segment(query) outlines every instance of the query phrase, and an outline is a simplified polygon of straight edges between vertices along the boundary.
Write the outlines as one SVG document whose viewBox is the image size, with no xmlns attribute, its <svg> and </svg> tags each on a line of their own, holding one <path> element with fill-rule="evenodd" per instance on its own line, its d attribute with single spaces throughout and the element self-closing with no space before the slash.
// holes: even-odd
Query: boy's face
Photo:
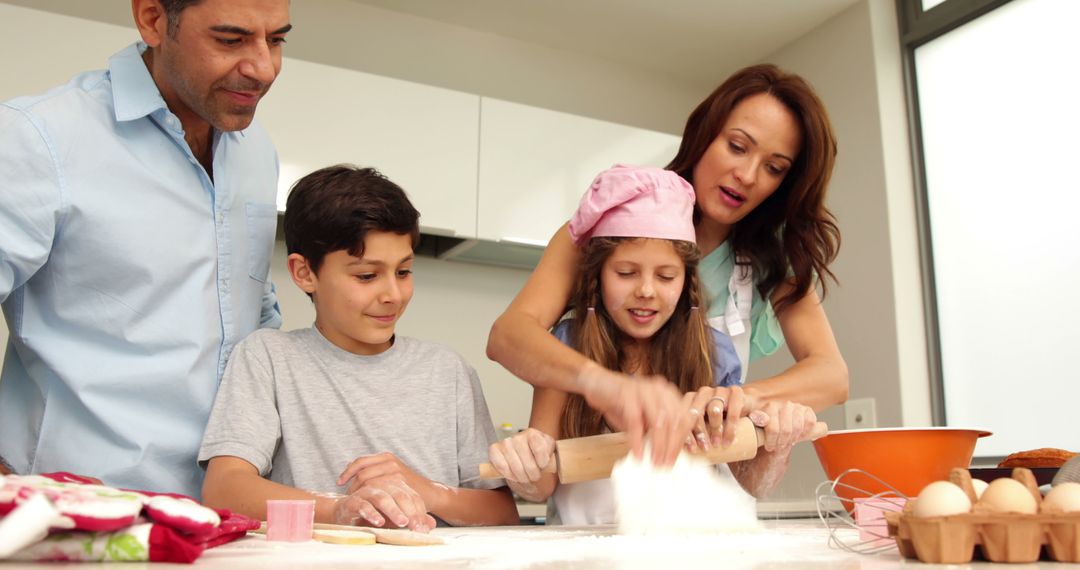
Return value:
<svg viewBox="0 0 1080 570">
<path fill-rule="evenodd" d="M 305 281 L 297 280 L 298 285 L 313 296 L 316 312 L 316 325 L 325 337 L 340 348 L 356 354 L 368 355 L 379 354 L 390 347 L 396 324 L 411 299 L 413 292 L 412 267 L 414 259 L 411 236 L 373 230 L 365 236 L 363 258 L 356 258 L 343 249 L 326 255 L 318 272 Z"/>
</svg>

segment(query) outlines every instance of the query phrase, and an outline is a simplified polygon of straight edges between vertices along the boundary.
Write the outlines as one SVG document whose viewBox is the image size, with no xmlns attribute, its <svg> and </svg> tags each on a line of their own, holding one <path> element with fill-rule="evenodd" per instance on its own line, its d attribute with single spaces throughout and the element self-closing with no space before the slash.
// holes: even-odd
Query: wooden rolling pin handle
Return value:
<svg viewBox="0 0 1080 570">
<path fill-rule="evenodd" d="M 625 433 L 618 432 L 580 438 L 559 440 L 556 444 L 556 461 L 550 461 L 543 471 L 558 473 L 560 481 L 565 484 L 605 478 L 610 476 L 612 466 L 629 452 L 629 443 Z M 735 441 L 728 447 L 715 446 L 700 454 L 713 464 L 741 461 L 754 458 L 765 441 L 764 429 L 755 426 L 746 416 L 737 421 Z M 480 464 L 479 469 L 481 479 L 492 479 L 501 477 L 491 464 Z M 809 439 L 817 439 L 827 434 L 828 428 L 824 422 L 817 422 L 811 432 Z"/>
</svg>

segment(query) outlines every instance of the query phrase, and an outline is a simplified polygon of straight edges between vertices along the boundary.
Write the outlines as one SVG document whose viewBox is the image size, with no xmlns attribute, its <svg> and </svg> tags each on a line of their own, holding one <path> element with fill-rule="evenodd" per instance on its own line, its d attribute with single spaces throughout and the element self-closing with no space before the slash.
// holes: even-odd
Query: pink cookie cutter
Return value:
<svg viewBox="0 0 1080 570">
<path fill-rule="evenodd" d="M 267 541 L 301 542 L 311 540 L 313 532 L 315 500 L 267 500 Z"/>
<path fill-rule="evenodd" d="M 900 497 L 891 496 L 886 498 L 854 498 L 854 519 L 860 531 L 859 536 L 860 540 L 867 541 L 877 539 L 892 541 L 888 534 L 887 523 L 885 516 L 885 511 L 901 512 L 908 499 Z"/>
</svg>

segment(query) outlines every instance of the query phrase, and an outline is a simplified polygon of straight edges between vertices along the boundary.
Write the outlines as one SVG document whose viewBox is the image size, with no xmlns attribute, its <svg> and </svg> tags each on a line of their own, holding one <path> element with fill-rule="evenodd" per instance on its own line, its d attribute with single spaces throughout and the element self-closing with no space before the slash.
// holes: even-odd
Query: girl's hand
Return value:
<svg viewBox="0 0 1080 570">
<path fill-rule="evenodd" d="M 651 450 L 651 461 L 658 466 L 669 466 L 673 464 L 680 450 L 684 439 L 690 431 L 693 424 L 677 388 L 661 376 L 634 378 L 604 368 L 591 360 L 582 370 L 579 380 L 583 395 L 590 407 L 601 412 L 608 424 L 614 431 L 626 431 L 634 458 L 642 458 L 645 436 L 649 439 Z"/>
<path fill-rule="evenodd" d="M 489 461 L 508 482 L 534 483 L 541 478 L 543 470 L 554 462 L 555 443 L 553 438 L 540 430 L 529 428 L 493 444 L 489 448 Z"/>
</svg>

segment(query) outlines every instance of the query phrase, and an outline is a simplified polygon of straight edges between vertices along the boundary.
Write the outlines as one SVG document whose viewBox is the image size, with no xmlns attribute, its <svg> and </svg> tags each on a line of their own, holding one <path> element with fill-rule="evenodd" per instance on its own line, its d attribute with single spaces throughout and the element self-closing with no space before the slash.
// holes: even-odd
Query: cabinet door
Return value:
<svg viewBox="0 0 1080 570">
<path fill-rule="evenodd" d="M 476 229 L 476 179 L 477 175 L 479 96 L 288 58 L 273 88 L 261 103 L 257 116 L 269 132 L 280 155 L 281 175 L 278 199 L 279 209 L 283 209 L 288 190 L 297 179 L 318 168 L 342 162 L 374 167 L 403 188 L 420 212 L 422 229 L 430 233 L 474 237 Z"/>
<path fill-rule="evenodd" d="M 581 196 L 599 172 L 618 163 L 664 167 L 678 149 L 679 137 L 671 135 L 488 98 L 482 98 L 481 113 L 478 238 L 544 246 L 553 234 L 575 211 Z"/>
</svg>

